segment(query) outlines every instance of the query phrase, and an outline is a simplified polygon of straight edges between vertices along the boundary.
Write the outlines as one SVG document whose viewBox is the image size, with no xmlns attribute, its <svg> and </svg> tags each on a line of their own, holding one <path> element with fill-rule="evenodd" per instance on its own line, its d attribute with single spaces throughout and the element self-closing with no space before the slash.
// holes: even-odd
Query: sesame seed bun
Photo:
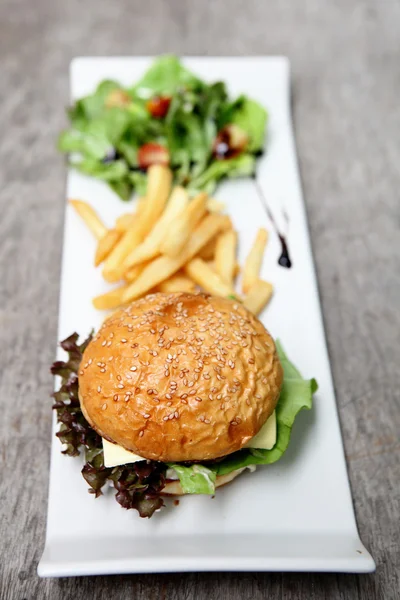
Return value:
<svg viewBox="0 0 400 600">
<path fill-rule="evenodd" d="M 279 396 L 283 374 L 273 340 L 260 321 L 239 302 L 207 295 L 182 293 L 166 294 L 159 293 L 147 296 L 110 316 L 85 350 L 79 372 L 79 383 L 81 407 L 88 421 L 101 436 L 145 458 L 167 462 L 210 460 L 229 454 L 243 447 L 260 429 L 274 410 Z"/>
</svg>

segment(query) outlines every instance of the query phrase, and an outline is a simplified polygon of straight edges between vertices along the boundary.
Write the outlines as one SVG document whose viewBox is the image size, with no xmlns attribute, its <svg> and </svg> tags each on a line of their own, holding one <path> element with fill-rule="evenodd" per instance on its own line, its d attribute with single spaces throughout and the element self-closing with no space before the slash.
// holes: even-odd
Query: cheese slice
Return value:
<svg viewBox="0 0 400 600">
<path fill-rule="evenodd" d="M 116 444 L 110 442 L 102 438 L 104 457 L 104 463 L 105 467 L 112 467 L 121 465 L 134 463 L 145 459 L 134 453 Z M 258 433 L 244 446 L 245 448 L 264 449 L 272 449 L 276 442 L 276 415 L 275 410 Z"/>
<path fill-rule="evenodd" d="M 276 412 L 274 411 L 260 430 L 244 447 L 247 448 L 260 449 L 264 449 L 268 450 L 273 448 L 276 443 Z"/>
<path fill-rule="evenodd" d="M 112 443 L 108 441 L 103 438 L 102 441 L 103 444 L 104 462 L 105 467 L 112 467 L 136 462 L 146 460 L 133 452 L 127 450 L 119 445 Z"/>
</svg>

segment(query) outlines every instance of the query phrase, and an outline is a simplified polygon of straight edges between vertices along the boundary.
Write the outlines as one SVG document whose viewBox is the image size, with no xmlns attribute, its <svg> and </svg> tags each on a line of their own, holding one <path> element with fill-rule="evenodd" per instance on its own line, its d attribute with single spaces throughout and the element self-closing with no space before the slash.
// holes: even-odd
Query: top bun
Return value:
<svg viewBox="0 0 400 600">
<path fill-rule="evenodd" d="M 274 410 L 278 400 L 283 374 L 273 340 L 260 321 L 239 302 L 203 294 L 173 293 L 160 293 L 147 296 L 110 316 L 85 350 L 79 373 L 79 383 L 81 407 L 88 421 L 101 436 L 147 459 L 163 461 L 198 461 L 218 458 L 240 449 L 257 433 Z"/>
</svg>

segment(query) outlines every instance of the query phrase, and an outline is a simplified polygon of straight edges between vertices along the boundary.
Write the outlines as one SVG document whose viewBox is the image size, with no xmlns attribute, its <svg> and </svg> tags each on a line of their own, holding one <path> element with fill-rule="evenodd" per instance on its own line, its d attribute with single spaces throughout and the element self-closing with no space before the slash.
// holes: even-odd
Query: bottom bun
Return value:
<svg viewBox="0 0 400 600">
<path fill-rule="evenodd" d="M 161 492 L 162 495 L 186 495 L 183 491 L 180 482 L 173 480 L 169 480 L 164 487 Z M 224 485 L 230 482 L 243 472 L 247 468 L 244 467 L 231 472 L 227 475 L 217 476 L 215 486 L 216 488 Z"/>
</svg>

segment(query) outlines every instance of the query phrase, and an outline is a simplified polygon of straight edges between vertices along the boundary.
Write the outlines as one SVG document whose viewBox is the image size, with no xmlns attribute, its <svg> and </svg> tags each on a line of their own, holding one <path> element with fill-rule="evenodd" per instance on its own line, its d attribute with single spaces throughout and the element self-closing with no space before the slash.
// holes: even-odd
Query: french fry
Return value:
<svg viewBox="0 0 400 600">
<path fill-rule="evenodd" d="M 252 286 L 258 281 L 265 248 L 268 240 L 268 233 L 265 229 L 261 228 L 258 232 L 255 240 L 245 262 L 243 272 L 242 287 L 243 293 L 247 294 Z"/>
<path fill-rule="evenodd" d="M 225 204 L 224 203 L 219 201 L 214 198 L 208 198 L 207 203 L 207 209 L 209 212 L 220 213 L 226 208 Z"/>
<path fill-rule="evenodd" d="M 233 281 L 236 264 L 237 233 L 233 230 L 229 230 L 219 235 L 217 239 L 215 253 L 215 268 L 222 281 L 231 286 Z"/>
<path fill-rule="evenodd" d="M 167 167 L 160 164 L 156 164 L 149 167 L 147 178 L 147 185 L 146 200 L 142 208 L 140 205 L 139 218 L 140 224 L 143 235 L 143 238 L 150 232 L 154 224 L 162 213 L 170 194 L 172 179 L 172 171 Z"/>
<path fill-rule="evenodd" d="M 205 261 L 209 268 L 213 270 L 215 272 L 216 272 L 215 263 L 215 261 L 213 260 L 208 260 L 206 261 Z M 200 257 L 195 257 L 198 258 Z"/>
<path fill-rule="evenodd" d="M 117 288 L 96 297 L 92 301 L 95 308 L 99 310 L 105 310 L 117 308 L 123 304 L 123 295 L 125 291 L 128 286 L 124 285 Z"/>
<path fill-rule="evenodd" d="M 211 239 L 200 251 L 197 256 L 202 259 L 207 261 L 212 260 L 214 259 L 217 240 L 217 236 L 216 238 Z"/>
<path fill-rule="evenodd" d="M 235 292 L 232 286 L 224 282 L 219 276 L 206 262 L 198 258 L 196 258 L 185 265 L 185 271 L 193 281 L 194 281 L 202 288 L 211 294 L 224 297 L 234 296 Z"/>
<path fill-rule="evenodd" d="M 140 274 L 148 264 L 149 263 L 145 262 L 140 264 L 129 268 L 124 274 L 124 278 L 126 282 L 132 282 L 137 279 Z"/>
<path fill-rule="evenodd" d="M 99 240 L 96 251 L 95 256 L 95 260 L 94 262 L 96 267 L 105 260 L 117 243 L 121 237 L 122 233 L 116 229 L 112 229 L 107 231 L 105 235 Z"/>
<path fill-rule="evenodd" d="M 133 224 L 135 218 L 137 218 L 135 214 L 133 213 L 125 213 L 118 217 L 115 223 L 115 229 L 121 232 L 124 232 L 130 228 Z"/>
<path fill-rule="evenodd" d="M 122 278 L 125 268 L 123 264 L 125 259 L 142 241 L 152 228 L 154 221 L 158 219 L 163 210 L 169 194 L 172 177 L 171 171 L 166 167 L 162 165 L 152 165 L 148 170 L 148 178 L 146 200 L 142 210 L 140 205 L 139 215 L 133 222 L 132 227 L 127 230 L 108 257 L 105 263 L 103 273 L 104 278 L 110 282 L 115 282 Z"/>
<path fill-rule="evenodd" d="M 169 293 L 176 292 L 184 292 L 193 293 L 196 288 L 195 282 L 182 272 L 177 273 L 161 283 L 158 287 L 158 291 L 163 292 Z"/>
<path fill-rule="evenodd" d="M 96 212 L 91 205 L 85 202 L 80 200 L 68 200 L 93 234 L 95 238 L 99 240 L 107 233 L 107 229 Z"/>
<path fill-rule="evenodd" d="M 158 220 L 149 234 L 140 245 L 131 252 L 126 258 L 124 263 L 125 268 L 132 267 L 138 264 L 151 259 L 160 254 L 160 247 L 164 238 L 168 234 L 169 226 L 175 221 L 188 205 L 189 199 L 187 192 L 181 187 L 175 187 L 172 192 L 171 196 L 165 209 L 161 216 Z"/>
<path fill-rule="evenodd" d="M 237 261 L 234 268 L 233 278 L 235 279 L 240 274 L 241 270 L 240 264 Z"/>
<path fill-rule="evenodd" d="M 178 257 L 173 258 L 163 255 L 152 261 L 143 271 L 136 280 L 128 287 L 123 296 L 123 301 L 128 302 L 141 296 L 170 277 L 197 254 L 205 244 L 227 226 L 227 221 L 224 215 L 208 215 L 200 222 L 192 233 L 188 243 Z"/>
<path fill-rule="evenodd" d="M 273 291 L 273 287 L 271 283 L 261 280 L 257 280 L 251 287 L 248 293 L 245 297 L 243 301 L 244 305 L 256 316 L 260 313 L 269 302 L 271 298 Z"/>
<path fill-rule="evenodd" d="M 188 205 L 179 218 L 176 219 L 163 241 L 160 248 L 161 253 L 173 258 L 179 255 L 187 242 L 193 230 L 204 215 L 206 211 L 207 195 L 202 192 L 195 197 Z"/>
</svg>

